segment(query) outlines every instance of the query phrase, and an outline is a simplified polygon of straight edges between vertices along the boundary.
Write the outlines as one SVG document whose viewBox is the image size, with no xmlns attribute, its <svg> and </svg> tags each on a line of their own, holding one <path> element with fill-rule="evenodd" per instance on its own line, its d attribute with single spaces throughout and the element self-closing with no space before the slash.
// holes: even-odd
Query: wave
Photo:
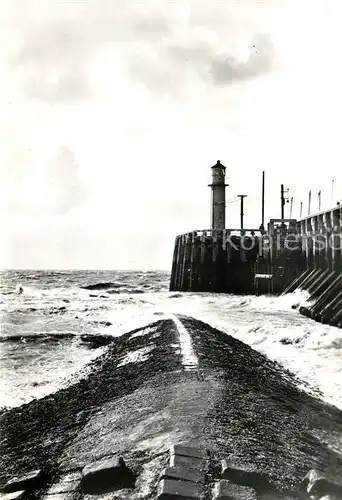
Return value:
<svg viewBox="0 0 342 500">
<path fill-rule="evenodd" d="M 112 335 L 108 335 L 80 334 L 73 332 L 68 332 L 64 333 L 41 333 L 37 334 L 17 335 L 12 335 L 4 336 L 0 337 L 0 343 L 8 342 L 15 343 L 19 342 L 26 343 L 33 343 L 60 342 L 66 340 L 76 339 L 81 342 L 86 343 L 93 348 L 103 347 L 110 344 L 115 340 Z"/>
<path fill-rule="evenodd" d="M 90 290 L 101 290 L 113 288 L 113 289 L 122 287 L 124 285 L 120 283 L 108 282 L 101 282 L 92 284 L 86 285 L 79 286 L 81 287 L 79 288 Z"/>
</svg>

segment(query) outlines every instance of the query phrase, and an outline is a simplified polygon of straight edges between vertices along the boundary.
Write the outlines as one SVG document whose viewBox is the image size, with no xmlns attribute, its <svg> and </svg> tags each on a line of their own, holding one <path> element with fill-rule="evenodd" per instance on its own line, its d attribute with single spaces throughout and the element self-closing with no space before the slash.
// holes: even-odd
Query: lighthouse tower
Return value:
<svg viewBox="0 0 342 500">
<path fill-rule="evenodd" d="M 225 183 L 225 179 L 226 167 L 220 163 L 219 159 L 216 164 L 212 168 L 212 184 L 208 185 L 211 187 L 212 194 L 211 213 L 211 229 L 225 229 L 225 192 L 227 184 Z"/>
</svg>

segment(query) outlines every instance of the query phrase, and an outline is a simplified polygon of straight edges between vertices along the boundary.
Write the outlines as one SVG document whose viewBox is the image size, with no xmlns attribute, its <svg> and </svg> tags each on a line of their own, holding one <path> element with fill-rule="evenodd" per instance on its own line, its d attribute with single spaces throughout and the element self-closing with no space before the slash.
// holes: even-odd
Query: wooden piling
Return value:
<svg viewBox="0 0 342 500">
<path fill-rule="evenodd" d="M 329 270 L 325 270 L 323 274 L 321 274 L 318 283 L 311 287 L 307 290 L 310 295 L 310 300 L 314 300 L 320 296 L 321 292 L 323 292 L 334 280 L 336 276 L 336 272 Z"/>
<path fill-rule="evenodd" d="M 177 258 L 177 263 L 176 284 L 176 290 L 179 291 L 182 289 L 182 275 L 181 277 L 182 271 L 182 267 L 181 265 L 183 257 L 184 247 L 184 238 L 183 234 L 180 238 L 179 243 L 179 248 Z"/>
<path fill-rule="evenodd" d="M 299 288 L 301 288 L 301 285 L 309 275 L 309 274 L 313 272 L 312 270 L 308 269 L 307 269 L 298 277 L 294 280 L 292 282 L 282 293 L 282 295 L 289 294 L 287 293 L 292 293 Z"/>
<path fill-rule="evenodd" d="M 342 275 L 338 274 L 333 281 L 321 294 L 321 295 L 310 309 L 311 310 L 311 314 L 314 315 L 324 308 L 324 306 L 329 302 L 331 298 L 330 294 L 332 291 L 333 295 L 339 291 L 342 284 Z"/>
<path fill-rule="evenodd" d="M 170 288 L 169 286 L 170 291 L 174 291 L 175 289 L 175 279 L 177 268 L 177 256 L 178 252 L 179 242 L 180 237 L 178 235 L 175 240 L 174 250 L 173 255 L 172 268 L 171 273 L 170 284 Z"/>
<path fill-rule="evenodd" d="M 342 301 L 342 291 L 340 291 L 332 300 L 332 301 L 327 304 L 317 315 L 315 319 L 322 322 L 323 323 L 329 323 L 330 319 L 332 322 L 334 317 L 339 311 L 339 306 Z"/>
<path fill-rule="evenodd" d="M 180 291 L 189 291 L 190 266 L 191 240 L 191 236 L 189 233 L 183 236 L 182 247 L 181 270 L 181 280 Z"/>
<path fill-rule="evenodd" d="M 312 294 L 314 290 L 321 287 L 322 283 L 325 283 L 325 280 L 326 276 L 330 274 L 330 270 L 326 269 L 319 272 L 317 273 L 315 279 L 311 282 L 309 286 L 306 287 L 306 291 L 311 295 Z"/>
<path fill-rule="evenodd" d="M 331 319 L 329 323 L 335 326 L 337 326 L 341 328 L 342 324 L 342 299 L 338 302 L 337 311 Z"/>
</svg>

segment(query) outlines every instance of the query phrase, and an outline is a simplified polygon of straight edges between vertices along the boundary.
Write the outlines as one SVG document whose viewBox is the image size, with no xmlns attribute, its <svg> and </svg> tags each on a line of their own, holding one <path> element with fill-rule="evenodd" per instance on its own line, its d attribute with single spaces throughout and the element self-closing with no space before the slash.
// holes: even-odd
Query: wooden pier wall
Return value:
<svg viewBox="0 0 342 500">
<path fill-rule="evenodd" d="M 242 230 L 234 229 L 217 229 L 193 231 L 176 237 L 172 267 L 170 286 L 170 291 L 230 293 L 237 294 L 273 294 L 290 293 L 300 289 L 306 292 L 312 306 L 300 309 L 302 313 L 313 318 L 336 325 L 342 324 L 342 207 L 338 207 L 297 221 L 293 219 L 271 219 L 265 231 L 249 229 Z"/>
<path fill-rule="evenodd" d="M 306 265 L 306 269 L 297 280 L 293 281 L 283 293 L 292 293 L 296 291 L 301 291 L 306 294 L 308 305 L 300 307 L 300 312 L 311 319 L 342 328 L 342 207 L 338 206 L 333 209 L 309 216 L 298 222 L 298 233 L 301 239 L 302 250 Z"/>
<path fill-rule="evenodd" d="M 303 243 L 303 248 L 308 268 L 323 269 L 329 268 L 334 271 L 342 271 L 342 259 L 341 255 L 342 237 L 342 206 L 336 206 L 335 208 L 307 217 L 297 223 L 298 234 L 302 237 Z"/>
<path fill-rule="evenodd" d="M 253 293 L 254 285 L 255 264 L 257 257 L 260 237 L 252 230 L 205 230 L 195 231 L 176 237 L 170 285 L 170 291 L 242 293 Z"/>
</svg>

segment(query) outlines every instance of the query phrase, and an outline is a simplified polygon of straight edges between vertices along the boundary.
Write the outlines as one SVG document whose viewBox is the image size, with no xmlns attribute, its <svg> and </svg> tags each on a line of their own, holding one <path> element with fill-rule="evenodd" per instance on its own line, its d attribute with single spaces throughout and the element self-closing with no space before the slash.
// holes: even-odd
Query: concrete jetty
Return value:
<svg viewBox="0 0 342 500">
<path fill-rule="evenodd" d="M 322 487 L 325 493 L 339 487 L 339 476 L 342 470 L 342 412 L 303 391 L 302 382 L 290 373 L 240 341 L 193 318 L 177 315 L 163 319 L 114 339 L 104 354 L 94 361 L 87 376 L 57 393 L 16 408 L 3 411 L 0 417 L 0 483 L 6 499 L 33 497 L 49 500 L 90 500 L 96 495 L 104 499 L 233 499 L 244 498 L 268 500 L 298 498 L 309 498 L 308 488 Z M 323 479 L 306 480 L 303 494 L 302 478 L 312 469 L 320 471 L 321 476 L 328 477 L 329 488 Z"/>
</svg>

